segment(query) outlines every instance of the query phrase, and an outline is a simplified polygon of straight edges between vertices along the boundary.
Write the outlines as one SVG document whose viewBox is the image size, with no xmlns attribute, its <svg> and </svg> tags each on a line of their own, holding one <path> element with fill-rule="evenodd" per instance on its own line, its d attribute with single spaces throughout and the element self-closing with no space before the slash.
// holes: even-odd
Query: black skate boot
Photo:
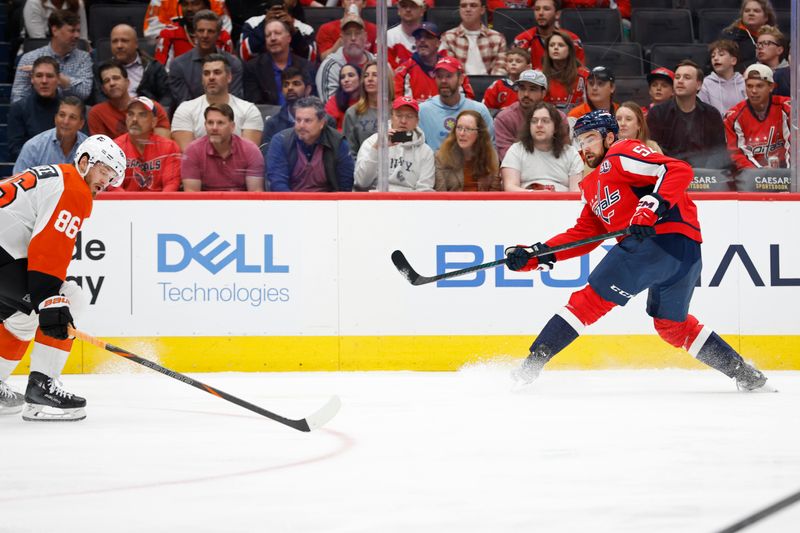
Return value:
<svg viewBox="0 0 800 533">
<path fill-rule="evenodd" d="M 10 386 L 0 379 L 0 415 L 10 415 L 17 414 L 21 412 L 25 403 L 23 395 L 12 390 Z"/>
<path fill-rule="evenodd" d="M 768 379 L 762 372 L 750 365 L 742 361 L 734 371 L 734 377 L 737 388 L 741 391 L 749 392 L 756 391 L 767 391 L 772 392 L 775 390 L 765 386 Z"/>
<path fill-rule="evenodd" d="M 26 405 L 23 414 L 23 419 L 27 421 L 74 421 L 83 420 L 86 416 L 85 410 L 86 400 L 64 390 L 59 381 L 39 372 L 31 372 L 25 395 Z"/>
<path fill-rule="evenodd" d="M 541 345 L 525 359 L 520 367 L 512 372 L 512 376 L 519 386 L 525 386 L 536 380 L 540 374 L 544 366 L 551 359 L 551 351 L 547 346 Z"/>
</svg>

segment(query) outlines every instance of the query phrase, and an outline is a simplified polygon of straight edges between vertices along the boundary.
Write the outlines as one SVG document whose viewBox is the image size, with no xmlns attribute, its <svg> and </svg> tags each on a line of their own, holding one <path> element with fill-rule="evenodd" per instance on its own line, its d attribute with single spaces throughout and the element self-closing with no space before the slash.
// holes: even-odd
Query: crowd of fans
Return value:
<svg viewBox="0 0 800 533">
<path fill-rule="evenodd" d="M 621 138 L 637 138 L 654 150 L 690 162 L 693 166 L 739 172 L 748 168 L 789 167 L 789 41 L 776 25 L 776 14 L 768 0 L 743 0 L 739 16 L 708 48 L 709 73 L 688 58 L 675 65 L 656 65 L 648 75 L 650 105 L 616 101 L 614 64 L 587 65 L 581 36 L 557 26 L 562 8 L 606 7 L 630 18 L 630 2 L 562 0 L 488 0 L 459 0 L 460 25 L 443 32 L 424 16 L 435 0 L 396 0 L 399 23 L 386 34 L 390 65 L 376 63 L 377 28 L 361 16 L 371 0 L 341 0 L 343 17 L 315 27 L 303 21 L 306 13 L 322 5 L 314 0 L 271 0 L 239 28 L 232 25 L 233 3 L 222 0 L 151 0 L 140 35 L 128 24 L 117 24 L 110 32 L 111 59 L 99 62 L 78 44 L 87 39 L 84 0 L 27 0 L 23 10 L 26 37 L 49 38 L 48 44 L 19 56 L 8 115 L 9 150 L 17 172 L 34 165 L 71 162 L 77 145 L 90 133 L 112 136 L 128 156 L 128 172 L 120 191 L 364 191 L 376 189 L 378 170 L 378 80 L 385 74 L 390 114 L 388 127 L 389 191 L 574 191 L 587 170 L 569 132 L 579 116 L 600 108 L 616 114 Z M 486 23 L 497 8 L 533 9 L 536 26 L 521 30 L 512 43 Z M 500 76 L 477 101 L 469 77 L 483 75 Z M 140 48 L 140 37 L 153 43 L 152 56 Z M 275 109 L 265 119 L 258 105 Z"/>
</svg>

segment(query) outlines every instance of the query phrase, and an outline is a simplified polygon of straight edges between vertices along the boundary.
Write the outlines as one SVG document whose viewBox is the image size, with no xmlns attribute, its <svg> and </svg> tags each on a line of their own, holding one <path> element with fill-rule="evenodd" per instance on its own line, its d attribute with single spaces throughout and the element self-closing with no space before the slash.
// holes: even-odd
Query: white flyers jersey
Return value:
<svg viewBox="0 0 800 533">
<path fill-rule="evenodd" d="M 15 259 L 28 258 L 28 271 L 41 272 L 63 280 L 72 257 L 75 240 L 84 220 L 90 216 L 93 202 L 90 189 L 75 167 L 67 164 L 34 167 L 8 178 L 0 179 L 0 247 Z"/>
</svg>

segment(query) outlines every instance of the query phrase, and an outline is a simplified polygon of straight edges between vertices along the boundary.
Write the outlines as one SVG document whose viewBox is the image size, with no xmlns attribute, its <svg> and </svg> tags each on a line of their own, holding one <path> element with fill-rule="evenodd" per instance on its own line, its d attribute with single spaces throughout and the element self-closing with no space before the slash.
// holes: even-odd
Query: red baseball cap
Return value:
<svg viewBox="0 0 800 533">
<path fill-rule="evenodd" d="M 434 70 L 443 69 L 449 72 L 455 73 L 459 72 L 463 72 L 463 66 L 459 60 L 450 56 L 442 56 L 435 65 Z"/>
<path fill-rule="evenodd" d="M 403 106 L 407 106 L 412 108 L 415 112 L 419 113 L 419 107 L 418 103 L 414 98 L 406 96 L 402 96 L 395 99 L 392 105 L 392 110 L 397 109 Z"/>
<path fill-rule="evenodd" d="M 672 70 L 662 67 L 654 69 L 647 75 L 647 81 L 650 85 L 655 79 L 660 77 L 668 79 L 670 83 L 674 82 L 674 73 Z"/>
</svg>

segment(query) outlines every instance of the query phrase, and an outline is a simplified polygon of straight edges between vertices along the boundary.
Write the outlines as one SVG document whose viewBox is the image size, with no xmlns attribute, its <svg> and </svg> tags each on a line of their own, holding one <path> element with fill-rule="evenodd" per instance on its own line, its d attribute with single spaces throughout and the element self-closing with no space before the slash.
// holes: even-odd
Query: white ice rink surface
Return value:
<svg viewBox="0 0 800 533">
<path fill-rule="evenodd" d="M 738 394 L 732 382 L 712 371 L 546 371 L 530 392 L 511 392 L 507 364 L 476 365 L 456 373 L 337 373 L 205 374 L 192 376 L 265 408 L 296 419 L 308 415 L 334 394 L 341 396 L 343 408 L 325 429 L 303 434 L 156 373 L 65 375 L 65 387 L 88 398 L 88 419 L 78 423 L 25 423 L 17 416 L 0 418 L 4 465 L 0 470 L 0 530 L 4 533 L 43 532 L 569 532 L 713 533 L 800 489 L 800 372 L 768 372 L 780 394 Z M 800 532 L 800 502 L 745 530 L 749 533 Z M 17 375 L 9 381 L 19 391 L 26 379 Z"/>
</svg>

